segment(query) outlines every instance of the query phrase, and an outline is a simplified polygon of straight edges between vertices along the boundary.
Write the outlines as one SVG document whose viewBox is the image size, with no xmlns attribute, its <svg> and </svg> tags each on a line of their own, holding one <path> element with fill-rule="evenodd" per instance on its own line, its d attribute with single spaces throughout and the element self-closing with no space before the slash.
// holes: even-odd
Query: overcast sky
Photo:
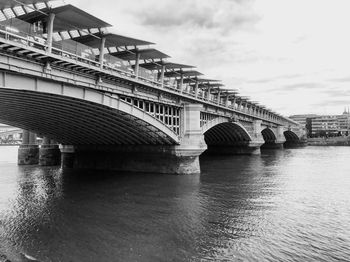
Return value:
<svg viewBox="0 0 350 262">
<path fill-rule="evenodd" d="M 155 47 L 173 57 L 169 61 L 193 65 L 208 78 L 221 79 L 227 88 L 237 88 L 241 95 L 248 96 L 266 106 L 284 115 L 308 113 L 325 114 L 341 114 L 346 106 L 350 106 L 350 29 L 350 0 L 344 0 L 175 0 L 67 0 L 64 2 L 73 4 L 101 18 L 114 26 L 110 31 L 156 43 Z"/>
</svg>

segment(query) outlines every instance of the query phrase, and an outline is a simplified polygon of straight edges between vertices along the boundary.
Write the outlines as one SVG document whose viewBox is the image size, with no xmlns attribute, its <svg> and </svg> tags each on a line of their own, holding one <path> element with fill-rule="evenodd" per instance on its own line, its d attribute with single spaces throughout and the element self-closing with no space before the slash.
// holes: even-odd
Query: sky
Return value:
<svg viewBox="0 0 350 262">
<path fill-rule="evenodd" d="M 64 0 L 68 4 L 73 4 L 113 25 L 108 31 L 156 43 L 155 48 L 171 56 L 169 61 L 196 66 L 198 71 L 204 74 L 206 78 L 222 80 L 226 88 L 237 89 L 241 95 L 246 96 L 285 116 L 296 114 L 341 114 L 345 107 L 350 107 L 350 31 L 347 26 L 350 26 L 350 1 L 345 0 L 143 0 Z"/>
</svg>

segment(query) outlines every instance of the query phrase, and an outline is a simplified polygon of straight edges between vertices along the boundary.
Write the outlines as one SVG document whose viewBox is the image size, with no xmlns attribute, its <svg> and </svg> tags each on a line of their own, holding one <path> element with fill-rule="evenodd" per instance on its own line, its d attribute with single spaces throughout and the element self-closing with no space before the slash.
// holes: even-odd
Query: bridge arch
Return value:
<svg viewBox="0 0 350 262">
<path fill-rule="evenodd" d="M 243 125 L 239 123 L 233 122 L 228 122 L 228 120 L 224 118 L 218 118 L 210 121 L 202 127 L 202 131 L 204 135 L 204 139 L 208 146 L 215 145 L 213 146 L 219 145 L 223 145 L 227 146 L 231 145 L 248 144 L 252 139 L 250 135 Z"/>
<path fill-rule="evenodd" d="M 288 130 L 284 132 L 284 135 L 286 139 L 286 142 L 298 142 L 300 140 L 297 134 L 290 130 Z"/>
<path fill-rule="evenodd" d="M 73 86 L 64 86 L 53 83 L 43 86 L 44 91 L 35 91 L 30 84 L 24 85 L 22 81 L 21 87 L 0 87 L 0 122 L 31 131 L 40 135 L 49 137 L 63 144 L 86 145 L 86 144 L 99 145 L 120 145 L 124 144 L 133 145 L 172 145 L 179 144 L 179 138 L 174 132 L 160 121 L 138 108 L 112 95 L 103 94 L 97 90 L 93 89 L 85 89 L 81 87 Z"/>
<path fill-rule="evenodd" d="M 261 131 L 263 138 L 266 144 L 267 143 L 276 143 L 274 142 L 278 139 L 277 138 L 275 134 L 272 129 L 271 129 L 267 127 Z"/>
</svg>

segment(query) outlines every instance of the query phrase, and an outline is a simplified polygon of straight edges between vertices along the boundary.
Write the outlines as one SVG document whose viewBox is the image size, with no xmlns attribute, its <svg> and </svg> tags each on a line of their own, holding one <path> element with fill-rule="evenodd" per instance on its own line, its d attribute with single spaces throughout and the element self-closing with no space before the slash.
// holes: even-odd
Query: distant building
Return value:
<svg viewBox="0 0 350 262">
<path fill-rule="evenodd" d="M 344 135 L 348 136 L 350 128 L 350 114 L 349 110 L 344 110 L 343 114 L 339 115 L 318 115 L 314 114 L 294 115 L 290 116 L 291 119 L 297 122 L 306 128 L 307 136 L 310 137 L 318 137 L 339 136 Z"/>
<path fill-rule="evenodd" d="M 298 123 L 304 128 L 306 127 L 306 119 L 309 118 L 316 117 L 319 115 L 313 114 L 303 114 L 301 115 L 295 115 L 289 116 L 289 118 L 297 122 Z"/>
</svg>

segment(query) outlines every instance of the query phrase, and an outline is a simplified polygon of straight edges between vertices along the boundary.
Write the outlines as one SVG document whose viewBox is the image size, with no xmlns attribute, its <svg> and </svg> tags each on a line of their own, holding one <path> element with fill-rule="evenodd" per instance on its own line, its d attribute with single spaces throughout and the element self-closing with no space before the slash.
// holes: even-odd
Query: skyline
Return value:
<svg viewBox="0 0 350 262">
<path fill-rule="evenodd" d="M 350 78 L 346 68 L 350 66 L 350 53 L 346 52 L 350 42 L 350 38 L 345 35 L 345 27 L 350 21 L 346 11 L 350 5 L 348 1 L 340 0 L 335 4 L 328 0 L 287 1 L 270 0 L 266 1 L 256 0 L 220 0 L 214 4 L 209 0 L 176 1 L 164 0 L 160 2 L 153 0 L 131 0 L 126 2 L 118 0 L 85 1 L 79 0 L 67 0 L 65 2 L 79 7 L 113 25 L 108 31 L 146 40 L 156 43 L 154 47 L 170 55 L 169 61 L 193 65 L 208 78 L 223 80 L 224 87 L 238 89 L 241 96 L 248 96 L 253 100 L 285 116 L 310 113 L 323 114 L 341 114 L 344 107 L 349 105 L 349 100 L 345 98 L 350 92 L 347 88 Z"/>
</svg>

